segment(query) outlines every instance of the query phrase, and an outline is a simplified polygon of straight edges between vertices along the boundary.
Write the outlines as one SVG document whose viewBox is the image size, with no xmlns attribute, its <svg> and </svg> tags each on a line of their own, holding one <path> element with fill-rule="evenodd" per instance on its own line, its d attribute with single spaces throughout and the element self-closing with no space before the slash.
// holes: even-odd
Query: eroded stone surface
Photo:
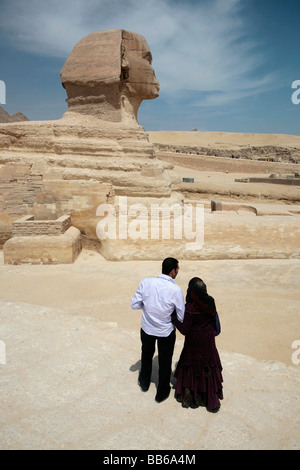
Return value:
<svg viewBox="0 0 300 470">
<path fill-rule="evenodd" d="M 96 227 L 100 217 L 96 217 L 97 206 L 107 203 L 115 204 L 114 196 L 121 195 L 138 197 L 141 203 L 152 197 L 170 198 L 179 180 L 169 163 L 161 162 L 156 158 L 153 145 L 144 129 L 137 123 L 137 111 L 143 99 L 152 99 L 158 97 L 159 85 L 151 65 L 152 58 L 147 42 L 141 35 L 123 30 L 114 30 L 93 33 L 82 39 L 74 48 L 61 71 L 62 83 L 67 92 L 69 109 L 62 118 L 56 121 L 30 122 L 0 125 L 0 187 L 2 195 L 0 199 L 0 242 L 4 242 L 11 234 L 11 222 L 31 212 L 37 218 L 56 218 L 66 213 L 71 214 L 73 224 L 81 231 L 86 242 L 98 243 L 100 251 L 101 245 L 96 234 Z"/>
</svg>

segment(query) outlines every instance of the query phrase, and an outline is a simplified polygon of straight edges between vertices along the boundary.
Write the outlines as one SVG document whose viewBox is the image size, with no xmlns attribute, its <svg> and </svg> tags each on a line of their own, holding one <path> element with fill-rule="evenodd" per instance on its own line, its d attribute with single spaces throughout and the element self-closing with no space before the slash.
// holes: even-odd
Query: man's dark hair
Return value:
<svg viewBox="0 0 300 470">
<path fill-rule="evenodd" d="M 162 274 L 164 274 L 169 275 L 169 274 L 172 270 L 177 268 L 178 264 L 179 263 L 177 259 L 173 258 L 169 257 L 171 258 L 166 258 L 162 263 Z"/>
</svg>

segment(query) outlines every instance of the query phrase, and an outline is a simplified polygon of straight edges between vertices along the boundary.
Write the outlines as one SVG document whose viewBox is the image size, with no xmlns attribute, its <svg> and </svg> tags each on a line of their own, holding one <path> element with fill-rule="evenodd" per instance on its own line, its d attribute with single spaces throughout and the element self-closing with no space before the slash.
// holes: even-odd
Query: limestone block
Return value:
<svg viewBox="0 0 300 470">
<path fill-rule="evenodd" d="M 222 211 L 222 202 L 220 201 L 215 200 L 211 201 L 211 210 L 212 212 L 217 211 Z"/>
<path fill-rule="evenodd" d="M 81 250 L 81 235 L 79 230 L 75 227 L 71 227 L 63 234 L 55 236 L 46 235 L 20 236 L 13 237 L 4 243 L 3 250 L 5 264 L 20 264 L 24 263 L 37 264 L 65 264 L 72 263 L 75 261 Z"/>
<path fill-rule="evenodd" d="M 12 223 L 12 232 L 13 236 L 21 236 L 50 235 L 59 235 L 64 233 L 71 225 L 71 218 L 69 215 L 65 215 L 55 220 L 34 220 L 34 216 L 30 215 L 17 220 Z"/>
</svg>

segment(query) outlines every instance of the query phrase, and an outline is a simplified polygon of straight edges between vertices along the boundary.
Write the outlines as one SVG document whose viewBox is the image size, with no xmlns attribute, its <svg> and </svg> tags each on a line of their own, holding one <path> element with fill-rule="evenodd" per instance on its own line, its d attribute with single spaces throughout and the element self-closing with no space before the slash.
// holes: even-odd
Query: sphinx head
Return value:
<svg viewBox="0 0 300 470">
<path fill-rule="evenodd" d="M 153 99 L 159 96 L 159 84 L 151 64 L 152 56 L 148 45 L 144 37 L 136 33 L 120 30 L 111 30 L 92 33 L 83 38 L 74 48 L 61 70 L 61 79 L 68 96 L 67 102 L 70 110 L 87 114 L 91 114 L 109 121 L 120 121 L 126 116 L 136 119 L 138 108 L 143 99 Z"/>
</svg>

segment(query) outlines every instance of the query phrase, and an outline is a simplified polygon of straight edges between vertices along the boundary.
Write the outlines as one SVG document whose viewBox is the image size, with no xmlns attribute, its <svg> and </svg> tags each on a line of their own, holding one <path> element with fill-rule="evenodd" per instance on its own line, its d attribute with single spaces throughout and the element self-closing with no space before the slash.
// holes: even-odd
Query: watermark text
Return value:
<svg viewBox="0 0 300 470">
<path fill-rule="evenodd" d="M 2 340 L 0 340 L 0 365 L 5 365 L 6 363 L 6 345 L 4 341 Z"/>
<path fill-rule="evenodd" d="M 6 104 L 6 86 L 4 81 L 0 80 L 0 104 Z"/>
<path fill-rule="evenodd" d="M 292 87 L 293 89 L 297 89 L 291 94 L 293 95 L 291 97 L 292 103 L 296 105 L 300 103 L 300 80 L 295 80 L 294 82 L 293 80 Z"/>
<path fill-rule="evenodd" d="M 292 356 L 292 360 L 293 364 L 298 365 L 300 364 L 300 340 L 295 340 L 294 342 L 293 340 L 292 347 L 293 349 L 297 349 L 293 352 Z"/>
<path fill-rule="evenodd" d="M 198 250 L 202 248 L 204 243 L 204 204 L 198 204 L 194 205 L 190 203 L 184 204 L 175 203 L 171 205 L 164 203 L 158 204 L 153 202 L 148 208 L 146 205 L 139 203 L 128 205 L 127 196 L 119 196 L 118 212 L 114 205 L 108 203 L 99 205 L 96 212 L 97 216 L 104 217 L 98 222 L 96 230 L 97 236 L 100 240 L 110 239 L 113 240 L 124 240 L 128 239 L 135 240 L 141 239 L 146 240 L 181 240 L 185 241 L 185 249 L 190 250 Z"/>
</svg>

